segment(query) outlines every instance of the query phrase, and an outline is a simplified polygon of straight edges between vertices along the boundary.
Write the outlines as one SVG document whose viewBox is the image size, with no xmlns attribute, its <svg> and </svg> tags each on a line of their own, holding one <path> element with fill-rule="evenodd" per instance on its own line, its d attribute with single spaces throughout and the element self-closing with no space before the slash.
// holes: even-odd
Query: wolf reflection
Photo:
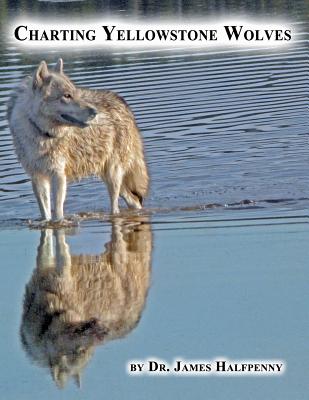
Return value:
<svg viewBox="0 0 309 400">
<path fill-rule="evenodd" d="M 64 387 L 71 376 L 79 386 L 82 371 L 90 359 L 96 346 L 126 335 L 138 324 L 144 307 L 149 286 L 151 271 L 152 235 L 149 221 L 137 220 L 128 225 L 119 219 L 112 226 L 111 241 L 105 245 L 106 250 L 98 255 L 83 254 L 79 255 L 71 254 L 65 235 L 65 231 L 48 229 L 41 232 L 40 243 L 37 250 L 37 265 L 25 290 L 22 319 L 20 333 L 23 346 L 27 354 L 40 366 L 49 368 L 53 379 L 58 387 Z"/>
</svg>

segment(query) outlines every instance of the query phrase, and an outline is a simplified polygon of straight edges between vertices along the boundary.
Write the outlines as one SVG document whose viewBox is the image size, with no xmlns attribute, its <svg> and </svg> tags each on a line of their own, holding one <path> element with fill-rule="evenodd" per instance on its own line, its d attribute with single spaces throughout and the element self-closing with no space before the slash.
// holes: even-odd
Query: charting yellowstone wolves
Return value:
<svg viewBox="0 0 309 400">
<path fill-rule="evenodd" d="M 151 268 L 152 234 L 149 223 L 135 222 L 134 226 L 124 225 L 118 220 L 113 223 L 111 240 L 106 246 L 106 251 L 96 255 L 82 254 L 71 254 L 63 229 L 42 230 L 40 243 L 37 253 L 37 265 L 25 290 L 22 320 L 20 331 L 22 344 L 26 352 L 39 366 L 48 368 L 55 382 L 59 387 L 63 387 L 70 376 L 79 383 L 81 373 L 94 352 L 95 346 L 123 336 L 130 332 L 138 323 L 144 308 L 150 280 Z M 53 232 L 55 236 L 55 252 L 53 245 Z"/>
<path fill-rule="evenodd" d="M 8 107 L 8 119 L 17 155 L 26 172 L 30 175 L 34 192 L 36 196 L 43 220 L 60 220 L 64 218 L 63 209 L 66 193 L 67 181 L 76 180 L 92 175 L 100 177 L 107 185 L 111 201 L 112 213 L 119 213 L 118 199 L 120 195 L 130 208 L 142 208 L 143 198 L 147 195 L 149 181 L 140 134 L 133 114 L 124 100 L 115 93 L 105 90 L 92 90 L 76 87 L 63 71 L 63 60 L 59 59 L 53 71 L 49 70 L 45 61 L 41 62 L 33 76 L 24 79 L 10 99 Z M 51 209 L 51 192 L 53 196 L 53 213 Z"/>
</svg>

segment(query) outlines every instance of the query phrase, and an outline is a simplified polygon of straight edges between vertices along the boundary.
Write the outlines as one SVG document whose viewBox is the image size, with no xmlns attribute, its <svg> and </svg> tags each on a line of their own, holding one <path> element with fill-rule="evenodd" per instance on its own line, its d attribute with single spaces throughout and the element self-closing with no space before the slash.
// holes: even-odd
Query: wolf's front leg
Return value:
<svg viewBox="0 0 309 400">
<path fill-rule="evenodd" d="M 37 199 L 41 214 L 42 218 L 45 220 L 50 220 L 51 218 L 51 214 L 50 191 L 50 179 L 47 177 L 41 175 L 39 176 L 33 176 L 32 179 L 32 184 L 33 190 Z"/>
<path fill-rule="evenodd" d="M 69 278 L 71 275 L 71 258 L 70 249 L 66 241 L 65 233 L 63 229 L 56 229 L 54 233 L 55 233 L 56 241 L 56 266 L 57 272 L 64 276 L 64 277 Z"/>
<path fill-rule="evenodd" d="M 53 192 L 54 209 L 53 210 L 53 219 L 58 220 L 62 220 L 64 215 L 63 211 L 63 207 L 66 195 L 66 187 L 67 185 L 66 178 L 65 174 L 54 174 L 52 178 Z"/>
<path fill-rule="evenodd" d="M 37 250 L 37 268 L 40 269 L 49 268 L 54 266 L 54 262 L 53 241 L 53 233 L 51 229 L 46 229 L 41 230 L 40 243 Z"/>
</svg>

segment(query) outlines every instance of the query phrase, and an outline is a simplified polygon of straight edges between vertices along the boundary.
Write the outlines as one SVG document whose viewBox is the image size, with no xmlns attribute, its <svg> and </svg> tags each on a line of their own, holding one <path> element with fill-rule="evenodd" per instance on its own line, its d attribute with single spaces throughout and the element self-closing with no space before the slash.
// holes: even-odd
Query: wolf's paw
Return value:
<svg viewBox="0 0 309 400">
<path fill-rule="evenodd" d="M 49 221 L 51 227 L 54 228 L 68 228 L 80 226 L 79 225 L 80 218 L 79 218 L 76 216 L 70 216 L 63 218 Z"/>
<path fill-rule="evenodd" d="M 68 217 L 56 220 L 33 220 L 35 221 L 29 220 L 28 223 L 30 229 L 48 229 L 67 228 L 71 228 L 78 227 L 79 225 L 80 218 L 76 216 L 70 216 Z"/>
<path fill-rule="evenodd" d="M 28 220 L 28 225 L 30 229 L 44 229 L 49 228 L 49 226 L 50 220 Z"/>
</svg>

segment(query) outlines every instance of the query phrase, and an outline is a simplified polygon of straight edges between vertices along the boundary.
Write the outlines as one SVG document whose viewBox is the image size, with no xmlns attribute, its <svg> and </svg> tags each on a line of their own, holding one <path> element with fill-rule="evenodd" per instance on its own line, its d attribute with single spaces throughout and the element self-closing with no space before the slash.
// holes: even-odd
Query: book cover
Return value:
<svg viewBox="0 0 309 400">
<path fill-rule="evenodd" d="M 0 43 L 0 245 L 1 365 L 0 398 L 6 400 L 47 399 L 241 399 L 304 400 L 308 398 L 308 232 L 309 181 L 308 170 L 308 4 L 305 0 L 259 1 L 101 1 L 4 1 L 0 5 L 1 38 Z"/>
</svg>

